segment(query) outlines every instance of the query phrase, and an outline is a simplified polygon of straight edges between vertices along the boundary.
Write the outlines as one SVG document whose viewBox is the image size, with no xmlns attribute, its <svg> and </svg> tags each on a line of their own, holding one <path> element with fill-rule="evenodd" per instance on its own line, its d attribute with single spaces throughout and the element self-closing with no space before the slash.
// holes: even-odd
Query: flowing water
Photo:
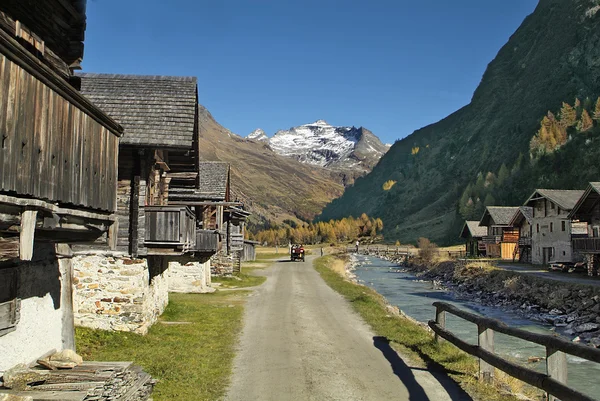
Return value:
<svg viewBox="0 0 600 401">
<path fill-rule="evenodd" d="M 513 311 L 497 307 L 484 306 L 475 302 L 457 299 L 449 292 L 433 288 L 433 283 L 420 280 L 412 274 L 400 272 L 397 265 L 375 257 L 356 255 L 355 273 L 360 282 L 372 288 L 385 297 L 390 304 L 398 306 L 403 312 L 421 322 L 426 322 L 435 318 L 435 309 L 431 304 L 436 301 L 444 301 L 470 312 L 500 320 L 511 326 L 538 333 L 553 334 L 550 327 L 527 319 Z M 495 352 L 509 359 L 541 372 L 545 372 L 545 362 L 528 363 L 529 357 L 544 357 L 546 352 L 544 347 L 495 332 Z M 580 358 L 568 355 L 568 385 L 581 392 L 600 400 L 600 364 L 584 360 Z M 477 326 L 448 313 L 446 313 L 446 327 L 458 337 L 473 344 L 477 343 Z"/>
</svg>

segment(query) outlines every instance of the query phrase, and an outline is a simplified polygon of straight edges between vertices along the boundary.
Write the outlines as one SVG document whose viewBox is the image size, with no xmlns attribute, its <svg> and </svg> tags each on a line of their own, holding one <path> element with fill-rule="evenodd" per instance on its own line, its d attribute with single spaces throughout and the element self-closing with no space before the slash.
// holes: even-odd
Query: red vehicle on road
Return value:
<svg viewBox="0 0 600 401">
<path fill-rule="evenodd" d="M 305 251 L 303 246 L 301 245 L 292 245 L 290 253 L 290 261 L 294 261 L 298 260 L 305 261 Z"/>
</svg>

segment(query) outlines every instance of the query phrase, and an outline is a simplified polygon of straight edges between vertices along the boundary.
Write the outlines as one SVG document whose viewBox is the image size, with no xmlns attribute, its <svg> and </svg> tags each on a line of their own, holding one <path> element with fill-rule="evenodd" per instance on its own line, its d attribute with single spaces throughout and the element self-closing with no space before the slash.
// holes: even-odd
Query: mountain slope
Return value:
<svg viewBox="0 0 600 401">
<path fill-rule="evenodd" d="M 260 129 L 253 132 L 246 138 L 258 141 L 268 141 L 270 147 L 277 153 L 283 156 L 292 157 L 303 163 L 326 167 L 334 170 L 350 172 L 356 172 L 360 175 L 370 171 L 388 149 L 372 132 L 362 127 L 358 128 L 352 127 L 335 127 L 322 120 L 316 122 L 278 131 L 272 138 L 268 139 Z"/>
<path fill-rule="evenodd" d="M 563 101 L 571 101 L 575 98 L 597 97 L 600 92 L 600 76 L 597 72 L 600 65 L 600 12 L 593 8 L 598 2 L 589 0 L 541 0 L 533 14 L 527 17 L 519 28 L 489 65 L 470 104 L 437 123 L 423 128 L 395 144 L 368 175 L 357 180 L 354 186 L 347 189 L 343 196 L 326 207 L 320 218 L 327 219 L 363 213 L 384 219 L 384 236 L 390 240 L 413 241 L 421 235 L 443 243 L 455 241 L 461 221 L 457 211 L 457 202 L 466 186 L 481 173 L 498 171 L 502 165 L 517 165 L 520 158 L 528 159 L 529 141 L 539 127 L 540 118 L 549 110 L 559 110 Z M 544 184 L 559 186 L 582 186 L 580 182 L 565 183 L 558 179 Z M 388 190 L 383 190 L 383 183 L 390 180 L 397 182 Z M 526 185 L 537 186 L 540 181 L 531 176 Z M 522 202 L 508 196 L 505 201 Z M 576 158 L 566 163 L 578 163 Z M 532 188 L 522 188 L 524 192 Z"/>
<path fill-rule="evenodd" d="M 292 159 L 277 155 L 264 143 L 247 140 L 231 132 L 217 123 L 208 110 L 200 104 L 199 121 L 200 136 L 199 145 L 201 159 L 211 161 L 225 161 L 231 164 L 231 183 L 234 198 L 242 200 L 255 215 L 251 217 L 256 224 L 258 220 L 279 222 L 285 219 L 312 219 L 322 208 L 329 201 L 342 193 L 343 189 L 338 177 L 325 169 L 317 166 L 306 165 Z"/>
</svg>

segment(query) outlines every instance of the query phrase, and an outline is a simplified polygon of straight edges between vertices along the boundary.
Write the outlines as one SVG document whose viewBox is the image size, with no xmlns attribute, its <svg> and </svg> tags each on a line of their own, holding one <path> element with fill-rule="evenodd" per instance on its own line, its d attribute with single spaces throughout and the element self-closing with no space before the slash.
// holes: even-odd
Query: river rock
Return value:
<svg viewBox="0 0 600 401">
<path fill-rule="evenodd" d="M 29 396 L 20 396 L 11 394 L 1 393 L 0 394 L 0 401 L 33 401 L 33 398 Z"/>
<path fill-rule="evenodd" d="M 594 331 L 600 328 L 600 325 L 596 323 L 584 323 L 574 328 L 575 332 L 580 333 Z"/>
<path fill-rule="evenodd" d="M 551 312 L 547 312 L 551 315 L 563 315 L 564 313 L 564 311 L 560 309 L 556 308 L 553 309 L 549 311 Z"/>
</svg>

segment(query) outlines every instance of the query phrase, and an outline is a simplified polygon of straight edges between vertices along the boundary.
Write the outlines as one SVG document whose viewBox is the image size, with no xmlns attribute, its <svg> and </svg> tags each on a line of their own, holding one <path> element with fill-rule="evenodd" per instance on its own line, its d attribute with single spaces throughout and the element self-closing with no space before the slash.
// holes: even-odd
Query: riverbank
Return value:
<svg viewBox="0 0 600 401">
<path fill-rule="evenodd" d="M 375 334 L 386 338 L 397 352 L 410 359 L 413 367 L 422 368 L 448 375 L 464 389 L 473 399 L 482 400 L 517 400 L 518 398 L 508 393 L 522 392 L 522 384 L 501 374 L 497 375 L 497 381 L 491 386 L 482 384 L 477 381 L 477 375 L 478 369 L 476 360 L 445 341 L 441 343 L 436 342 L 430 330 L 420 323 L 400 312 L 397 307 L 390 305 L 383 296 L 372 289 L 358 283 L 354 275 L 352 258 L 347 260 L 346 271 L 341 274 L 339 270 L 330 268 L 335 262 L 335 257 L 331 256 L 316 260 L 315 268 L 328 285 L 347 299 L 353 307 L 371 327 Z"/>
<path fill-rule="evenodd" d="M 528 319 L 550 325 L 553 331 L 573 341 L 600 348 L 600 288 L 588 285 L 562 282 L 499 269 L 484 261 L 449 261 L 427 264 L 416 259 L 406 264 L 399 265 L 399 270 L 409 272 L 424 280 L 432 281 L 434 285 L 452 292 L 458 298 L 513 311 Z M 391 257 L 385 259 L 392 262 L 400 263 Z"/>
</svg>

